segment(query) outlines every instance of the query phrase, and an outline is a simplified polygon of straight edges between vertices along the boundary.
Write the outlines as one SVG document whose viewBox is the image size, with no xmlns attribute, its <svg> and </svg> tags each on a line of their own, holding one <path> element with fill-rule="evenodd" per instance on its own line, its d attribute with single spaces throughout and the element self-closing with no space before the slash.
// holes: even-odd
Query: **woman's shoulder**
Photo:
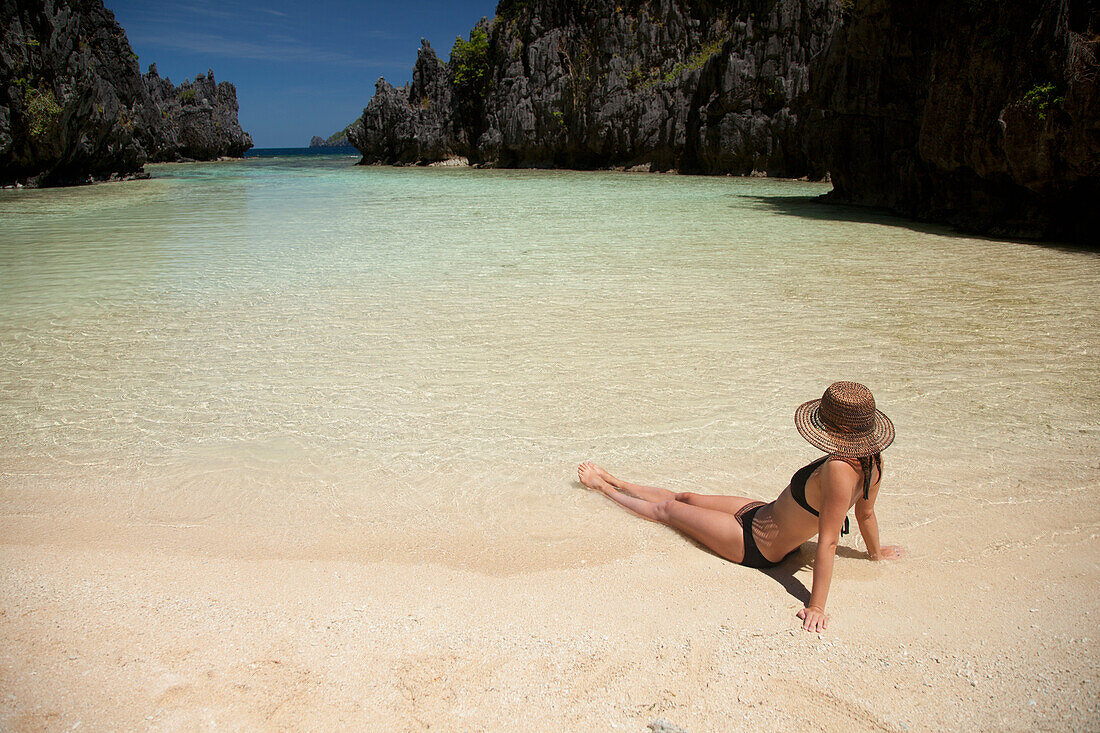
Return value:
<svg viewBox="0 0 1100 733">
<path fill-rule="evenodd" d="M 847 480 L 850 476 L 860 480 L 863 475 L 863 466 L 859 458 L 835 454 L 831 454 L 825 458 L 824 468 L 833 478 Z M 882 469 L 882 459 L 880 453 L 877 463 L 878 471 L 880 476 Z M 872 457 L 872 478 L 875 474 L 874 469 L 875 461 Z"/>
<path fill-rule="evenodd" d="M 858 459 L 834 454 L 827 457 L 822 467 L 822 477 L 826 482 L 847 485 L 862 477 L 862 468 Z"/>
<path fill-rule="evenodd" d="M 847 466 L 852 470 L 856 472 L 861 472 L 862 468 L 859 458 L 837 454 L 829 454 L 825 460 L 825 466 Z"/>
</svg>

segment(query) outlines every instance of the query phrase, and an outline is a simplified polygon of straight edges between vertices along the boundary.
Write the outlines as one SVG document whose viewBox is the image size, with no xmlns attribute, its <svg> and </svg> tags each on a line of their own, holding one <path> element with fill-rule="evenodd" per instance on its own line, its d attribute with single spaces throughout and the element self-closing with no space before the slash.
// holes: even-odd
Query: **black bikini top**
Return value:
<svg viewBox="0 0 1100 733">
<path fill-rule="evenodd" d="M 799 469 L 792 477 L 790 484 L 791 494 L 795 501 L 815 517 L 820 516 L 818 511 L 809 504 L 805 496 L 805 486 L 808 479 L 816 469 L 829 459 L 828 455 Z M 849 521 L 847 515 L 841 532 L 841 536 L 849 534 Z"/>
</svg>

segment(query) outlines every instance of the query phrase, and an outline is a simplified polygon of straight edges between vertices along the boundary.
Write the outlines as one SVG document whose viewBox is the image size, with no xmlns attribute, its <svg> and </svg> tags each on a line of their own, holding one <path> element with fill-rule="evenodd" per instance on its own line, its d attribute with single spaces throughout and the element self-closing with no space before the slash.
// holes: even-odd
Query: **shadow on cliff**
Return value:
<svg viewBox="0 0 1100 733">
<path fill-rule="evenodd" d="M 1068 252 L 1100 252 L 1100 245 L 1079 244 L 1068 242 L 985 235 L 957 229 L 945 224 L 939 224 L 910 219 L 883 209 L 833 202 L 822 196 L 795 196 L 740 195 L 739 198 L 748 200 L 775 213 L 809 219 L 833 221 L 867 223 L 906 228 L 912 231 L 939 236 L 1005 242 L 1046 247 Z"/>
</svg>

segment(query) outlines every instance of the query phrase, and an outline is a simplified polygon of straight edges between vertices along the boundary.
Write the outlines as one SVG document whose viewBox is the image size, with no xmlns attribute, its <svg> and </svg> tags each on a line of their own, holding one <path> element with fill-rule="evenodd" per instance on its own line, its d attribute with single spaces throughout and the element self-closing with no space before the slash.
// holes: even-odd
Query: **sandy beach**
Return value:
<svg viewBox="0 0 1100 733">
<path fill-rule="evenodd" d="M 1090 730 L 1100 722 L 1094 594 L 1098 579 L 1097 512 L 1092 485 L 1065 492 L 1039 492 L 1010 506 L 988 502 L 945 523 L 910 521 L 898 531 L 890 500 L 883 498 L 884 535 L 906 546 L 909 555 L 896 563 L 872 563 L 852 537 L 844 538 L 829 603 L 830 627 L 822 636 L 802 632 L 795 617 L 810 584 L 811 542 L 797 558 L 768 573 L 737 567 L 707 553 L 672 531 L 629 516 L 563 476 L 560 490 L 606 522 L 606 532 L 575 537 L 571 545 L 457 534 L 422 542 L 363 531 L 336 531 L 322 522 L 278 526 L 183 526 L 97 521 L 93 505 L 32 506 L 5 491 L 2 525 L 3 576 L 0 603 L 3 691 L 0 726 L 9 730 L 332 730 L 643 730 L 656 720 L 688 730 Z"/>
</svg>

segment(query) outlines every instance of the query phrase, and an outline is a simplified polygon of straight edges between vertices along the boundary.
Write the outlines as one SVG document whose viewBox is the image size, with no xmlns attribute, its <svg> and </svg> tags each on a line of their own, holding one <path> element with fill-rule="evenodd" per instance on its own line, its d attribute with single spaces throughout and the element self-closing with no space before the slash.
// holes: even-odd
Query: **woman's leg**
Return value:
<svg viewBox="0 0 1100 733">
<path fill-rule="evenodd" d="M 585 461 L 579 468 L 579 473 L 587 468 L 595 472 L 601 479 L 615 488 L 628 493 L 649 502 L 657 502 L 676 499 L 676 493 L 662 488 L 638 485 L 618 479 L 605 470 L 590 461 Z"/>
<path fill-rule="evenodd" d="M 586 463 L 579 467 L 580 480 L 586 486 L 600 491 L 617 503 L 643 517 L 670 526 L 706 546 L 721 556 L 734 562 L 741 562 L 744 557 L 744 543 L 742 526 L 731 513 L 697 506 L 670 498 L 654 502 L 626 494 L 601 477 L 594 464 Z"/>
<path fill-rule="evenodd" d="M 677 493 L 661 488 L 638 485 L 618 479 L 602 468 L 589 461 L 581 464 L 580 470 L 589 467 L 601 478 L 613 487 L 650 502 L 674 500 L 692 505 L 724 512 L 730 514 L 735 514 L 747 504 L 754 500 L 743 497 L 699 494 L 692 492 Z"/>
<path fill-rule="evenodd" d="M 699 494 L 691 492 L 683 492 L 675 495 L 677 501 L 699 507 L 720 511 L 731 515 L 735 514 L 748 504 L 756 500 L 743 497 Z"/>
</svg>

